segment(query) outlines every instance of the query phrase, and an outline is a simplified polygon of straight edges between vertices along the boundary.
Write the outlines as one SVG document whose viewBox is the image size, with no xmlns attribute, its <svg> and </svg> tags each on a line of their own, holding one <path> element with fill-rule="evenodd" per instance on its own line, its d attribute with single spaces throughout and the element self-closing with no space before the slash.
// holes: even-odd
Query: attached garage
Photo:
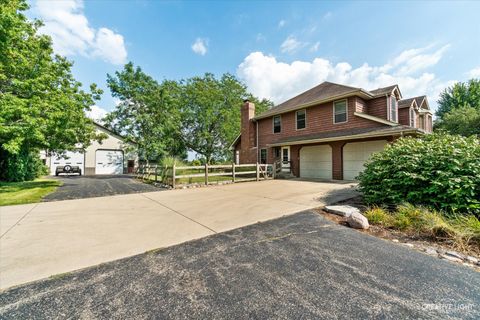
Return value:
<svg viewBox="0 0 480 320">
<path fill-rule="evenodd" d="M 351 143 L 347 143 L 343 148 L 343 180 L 354 180 L 358 175 L 364 168 L 364 164 L 370 157 L 374 152 L 382 151 L 388 142 L 385 140 L 378 140 L 376 141 L 359 142 Z"/>
<path fill-rule="evenodd" d="M 54 156 L 50 157 L 50 173 L 51 175 L 55 175 L 57 166 L 61 166 L 62 167 L 68 165 L 72 166 L 72 167 L 76 166 L 80 167 L 81 172 L 83 175 L 84 171 L 85 155 L 81 152 L 75 152 L 70 151 L 66 152 L 65 157 L 58 156 Z"/>
<path fill-rule="evenodd" d="M 95 174 L 123 174 L 124 159 L 123 150 L 97 150 L 95 157 L 96 161 L 95 168 Z"/>
<path fill-rule="evenodd" d="M 332 150 L 330 145 L 320 145 L 316 146 L 308 146 L 300 148 L 300 177 L 305 178 L 313 178 L 328 179 L 332 179 Z"/>
</svg>

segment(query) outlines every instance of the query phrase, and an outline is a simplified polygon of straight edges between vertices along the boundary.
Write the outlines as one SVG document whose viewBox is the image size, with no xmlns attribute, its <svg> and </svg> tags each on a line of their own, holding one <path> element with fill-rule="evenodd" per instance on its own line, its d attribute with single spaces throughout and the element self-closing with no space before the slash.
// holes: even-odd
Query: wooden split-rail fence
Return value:
<svg viewBox="0 0 480 320">
<path fill-rule="evenodd" d="M 255 164 L 207 165 L 209 164 L 198 166 L 164 166 L 153 164 L 143 164 L 138 167 L 136 171 L 137 178 L 152 181 L 169 185 L 174 188 L 180 185 L 197 184 L 208 184 L 224 182 L 230 182 L 234 183 L 248 181 L 257 181 L 271 179 L 275 177 L 277 171 L 275 165 L 255 163 Z"/>
</svg>

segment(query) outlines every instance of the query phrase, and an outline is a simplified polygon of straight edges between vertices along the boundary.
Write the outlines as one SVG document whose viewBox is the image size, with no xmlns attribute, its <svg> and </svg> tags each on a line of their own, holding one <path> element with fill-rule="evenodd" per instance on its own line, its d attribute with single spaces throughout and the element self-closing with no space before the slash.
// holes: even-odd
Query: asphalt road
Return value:
<svg viewBox="0 0 480 320">
<path fill-rule="evenodd" d="M 62 318 L 139 319 L 166 318 L 187 319 L 298 319 L 329 318 L 352 319 L 380 318 L 389 319 L 444 319 L 449 318 L 480 319 L 480 274 L 468 268 L 422 254 L 404 246 L 385 241 L 333 223 L 312 212 L 303 212 L 297 214 L 215 235 L 164 249 L 154 251 L 7 290 L 0 294 L 0 318 L 15 319 L 58 319 Z"/>
<path fill-rule="evenodd" d="M 163 189 L 151 185 L 140 182 L 128 175 L 101 175 L 89 176 L 67 175 L 62 175 L 54 178 L 62 181 L 63 185 L 59 187 L 56 191 L 43 198 L 43 201 L 52 201 L 77 199 L 124 194 L 149 192 L 152 191 L 159 191 Z"/>
</svg>

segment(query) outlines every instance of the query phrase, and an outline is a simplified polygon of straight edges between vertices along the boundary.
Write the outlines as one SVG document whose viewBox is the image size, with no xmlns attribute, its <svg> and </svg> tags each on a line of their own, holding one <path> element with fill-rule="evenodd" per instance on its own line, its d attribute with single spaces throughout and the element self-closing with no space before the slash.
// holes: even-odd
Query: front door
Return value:
<svg viewBox="0 0 480 320">
<path fill-rule="evenodd" d="M 290 172 L 291 167 L 290 164 L 290 147 L 288 146 L 284 146 L 286 147 L 282 147 L 282 155 L 281 153 L 282 159 L 282 171 L 285 172 Z"/>
</svg>

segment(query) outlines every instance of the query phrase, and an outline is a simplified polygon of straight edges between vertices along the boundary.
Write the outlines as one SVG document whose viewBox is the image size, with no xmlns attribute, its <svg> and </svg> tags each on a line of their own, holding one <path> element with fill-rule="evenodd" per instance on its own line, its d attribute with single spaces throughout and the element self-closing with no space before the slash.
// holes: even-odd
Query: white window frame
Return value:
<svg viewBox="0 0 480 320">
<path fill-rule="evenodd" d="M 307 114 L 306 109 L 300 109 L 302 110 L 297 110 L 295 113 L 295 127 L 297 131 L 300 130 L 305 130 L 307 127 Z M 300 111 L 304 111 L 305 117 L 305 126 L 304 128 L 300 128 L 299 130 L 298 125 L 298 112 L 302 112 Z"/>
<path fill-rule="evenodd" d="M 394 122 L 398 122 L 398 101 L 395 95 L 393 94 L 391 95 L 390 95 L 388 99 L 389 109 L 388 117 L 389 121 Z M 396 108 L 395 112 L 396 118 L 394 121 L 392 118 L 392 99 L 395 99 Z"/>
<path fill-rule="evenodd" d="M 281 115 L 274 115 L 272 118 L 272 131 L 274 134 L 278 134 L 282 132 L 282 119 Z M 280 118 L 280 130 L 279 132 L 275 132 L 275 118 L 278 117 Z"/>
<path fill-rule="evenodd" d="M 343 100 L 338 100 L 333 102 L 333 107 L 332 105 L 333 111 L 333 124 L 340 124 L 347 123 L 348 121 L 348 99 L 341 99 Z M 346 120 L 341 122 L 335 122 L 335 104 L 342 101 L 345 101 L 346 110 L 345 108 L 346 116 Z"/>
<path fill-rule="evenodd" d="M 416 127 L 416 118 L 415 109 L 412 107 L 410 107 L 409 110 L 409 125 L 412 127 Z"/>
</svg>

